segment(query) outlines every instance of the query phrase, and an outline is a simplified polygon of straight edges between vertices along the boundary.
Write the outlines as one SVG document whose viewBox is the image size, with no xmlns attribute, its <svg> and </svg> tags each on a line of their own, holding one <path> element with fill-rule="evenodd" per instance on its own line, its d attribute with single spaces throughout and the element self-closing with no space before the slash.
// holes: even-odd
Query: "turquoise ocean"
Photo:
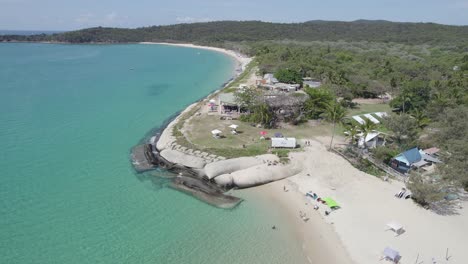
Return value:
<svg viewBox="0 0 468 264">
<path fill-rule="evenodd" d="M 218 88 L 232 76 L 235 65 L 233 59 L 213 51 L 155 45 L 77 45 L 0 43 L 0 263 L 296 263 L 303 260 L 300 245 L 296 245 L 285 229 L 277 231 L 271 229 L 272 224 L 281 226 L 281 217 L 273 205 L 268 205 L 252 196 L 233 210 L 216 209 L 187 195 L 165 187 L 165 181 L 153 176 L 135 174 L 129 159 L 130 149 L 152 130 L 188 105 Z"/>
</svg>

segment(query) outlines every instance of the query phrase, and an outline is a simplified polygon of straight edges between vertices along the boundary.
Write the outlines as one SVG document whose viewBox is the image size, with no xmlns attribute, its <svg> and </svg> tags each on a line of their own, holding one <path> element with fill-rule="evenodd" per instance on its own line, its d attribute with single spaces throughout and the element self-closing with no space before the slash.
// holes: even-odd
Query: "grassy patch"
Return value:
<svg viewBox="0 0 468 264">
<path fill-rule="evenodd" d="M 356 115 L 360 115 L 369 113 L 380 112 L 386 112 L 389 114 L 391 113 L 391 109 L 389 105 L 388 104 L 384 104 L 380 103 L 382 104 L 359 104 L 357 108 L 353 109 L 350 109 L 347 116 L 350 117 Z"/>
</svg>

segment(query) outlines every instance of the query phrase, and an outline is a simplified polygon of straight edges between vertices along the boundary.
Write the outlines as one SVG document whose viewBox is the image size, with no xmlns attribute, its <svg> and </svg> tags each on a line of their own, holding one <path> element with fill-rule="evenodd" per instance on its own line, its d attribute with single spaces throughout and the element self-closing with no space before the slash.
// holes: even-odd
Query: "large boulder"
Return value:
<svg viewBox="0 0 468 264">
<path fill-rule="evenodd" d="M 168 149 L 164 149 L 164 150 L 160 152 L 160 154 L 163 158 L 172 163 L 173 163 L 187 167 L 199 169 L 203 169 L 205 165 L 205 161 L 201 158 L 183 153 L 179 151 Z"/>
<path fill-rule="evenodd" d="M 210 179 L 214 178 L 220 175 L 227 174 L 252 167 L 270 162 L 277 161 L 279 160 L 277 156 L 272 154 L 267 154 L 254 157 L 243 157 L 219 161 L 210 163 L 206 165 L 205 170 L 206 176 Z"/>
<path fill-rule="evenodd" d="M 255 166 L 245 169 L 234 172 L 230 174 L 224 174 L 214 178 L 215 182 L 220 185 L 225 186 L 236 186 L 240 188 L 246 188 L 264 184 L 286 178 L 297 174 L 302 171 L 302 164 L 299 162 L 291 162 L 290 164 L 284 165 L 273 165 L 263 164 Z"/>
</svg>

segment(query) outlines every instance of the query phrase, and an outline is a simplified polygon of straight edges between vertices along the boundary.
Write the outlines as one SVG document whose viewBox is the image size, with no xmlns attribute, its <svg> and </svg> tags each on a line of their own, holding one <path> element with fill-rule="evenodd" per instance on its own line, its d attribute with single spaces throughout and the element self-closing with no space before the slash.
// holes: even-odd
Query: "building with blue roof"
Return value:
<svg viewBox="0 0 468 264">
<path fill-rule="evenodd" d="M 419 168 L 423 166 L 432 164 L 433 163 L 440 163 L 441 161 L 437 158 L 430 155 L 421 150 L 417 147 L 413 148 L 401 153 L 393 158 L 390 163 L 391 167 L 396 170 L 403 173 L 407 173 L 412 168 Z"/>
</svg>

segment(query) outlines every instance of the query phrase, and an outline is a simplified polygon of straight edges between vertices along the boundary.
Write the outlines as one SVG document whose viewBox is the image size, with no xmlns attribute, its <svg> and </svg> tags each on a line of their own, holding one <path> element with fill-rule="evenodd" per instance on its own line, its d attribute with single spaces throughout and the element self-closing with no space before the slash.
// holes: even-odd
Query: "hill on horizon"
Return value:
<svg viewBox="0 0 468 264">
<path fill-rule="evenodd" d="M 49 35 L 40 35 L 26 36 L 12 35 L 0 36 L 0 41 L 51 41 L 77 43 L 92 43 L 97 42 L 110 43 L 149 42 L 184 42 L 206 44 L 224 42 L 288 40 L 307 41 L 355 41 L 388 42 L 407 44 L 439 44 L 466 45 L 468 41 L 468 26 L 460 26 L 444 25 L 433 23 L 421 23 L 393 22 L 382 20 L 358 20 L 350 22 L 313 20 L 301 23 L 277 23 L 257 21 L 223 21 L 144 27 L 134 29 L 97 27 Z"/>
</svg>

